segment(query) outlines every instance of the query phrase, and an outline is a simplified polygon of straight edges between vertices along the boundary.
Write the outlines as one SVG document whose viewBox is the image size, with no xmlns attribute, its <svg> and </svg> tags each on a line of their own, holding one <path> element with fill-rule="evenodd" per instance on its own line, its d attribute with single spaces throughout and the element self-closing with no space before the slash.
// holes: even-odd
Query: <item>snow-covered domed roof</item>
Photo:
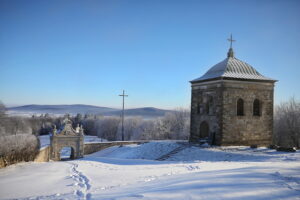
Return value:
<svg viewBox="0 0 300 200">
<path fill-rule="evenodd" d="M 233 48 L 230 48 L 228 53 L 228 57 L 226 59 L 210 68 L 204 75 L 198 78 L 191 81 L 191 83 L 207 81 L 207 80 L 218 79 L 232 79 L 245 80 L 262 81 L 275 82 L 276 80 L 266 77 L 261 74 L 248 64 L 234 57 L 234 53 L 232 49 Z"/>
</svg>

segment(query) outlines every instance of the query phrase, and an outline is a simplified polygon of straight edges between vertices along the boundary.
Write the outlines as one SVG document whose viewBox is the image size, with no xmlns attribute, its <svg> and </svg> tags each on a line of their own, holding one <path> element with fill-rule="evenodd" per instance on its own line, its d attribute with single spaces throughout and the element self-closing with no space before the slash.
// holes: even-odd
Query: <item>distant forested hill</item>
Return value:
<svg viewBox="0 0 300 200">
<path fill-rule="evenodd" d="M 49 113 L 47 114 L 62 115 L 68 113 L 72 115 L 76 115 L 77 113 L 86 114 L 95 114 L 107 116 L 119 116 L 122 110 L 113 108 L 88 105 L 79 104 L 67 105 L 36 105 L 27 105 L 7 108 L 9 114 L 14 115 L 25 115 L 42 114 Z M 125 115 L 130 116 L 154 117 L 164 116 L 168 112 L 174 112 L 170 110 L 166 110 L 150 107 L 143 107 L 145 108 L 125 109 Z"/>
</svg>

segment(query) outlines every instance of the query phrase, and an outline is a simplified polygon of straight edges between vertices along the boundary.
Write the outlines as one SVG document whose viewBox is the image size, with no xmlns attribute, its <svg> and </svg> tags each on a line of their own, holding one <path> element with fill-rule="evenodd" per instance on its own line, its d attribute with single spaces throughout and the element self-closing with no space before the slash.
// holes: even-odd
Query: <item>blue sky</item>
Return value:
<svg viewBox="0 0 300 200">
<path fill-rule="evenodd" d="M 292 0 L 229 1 L 213 0 L 208 1 L 176 0 L 119 0 L 79 1 L 75 0 L 31 1 L 0 0 L 0 100 L 7 105 L 36 104 L 88 104 L 102 106 L 121 107 L 121 99 L 118 95 L 124 90 L 130 95 L 126 100 L 127 107 L 136 107 L 149 106 L 163 108 L 188 107 L 190 103 L 190 85 L 189 81 L 202 75 L 212 66 L 226 58 L 229 45 L 227 39 L 231 32 L 237 41 L 233 44 L 236 57 L 250 64 L 264 75 L 278 80 L 275 90 L 275 100 L 277 104 L 294 96 L 299 99 L 300 95 L 300 1 Z"/>
</svg>

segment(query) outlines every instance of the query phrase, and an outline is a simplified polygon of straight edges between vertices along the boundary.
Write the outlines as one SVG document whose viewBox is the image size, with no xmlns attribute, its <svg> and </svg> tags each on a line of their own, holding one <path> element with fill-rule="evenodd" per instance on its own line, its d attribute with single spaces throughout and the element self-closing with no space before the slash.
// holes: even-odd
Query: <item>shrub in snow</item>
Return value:
<svg viewBox="0 0 300 200">
<path fill-rule="evenodd" d="M 8 165 L 23 161 L 30 161 L 34 160 L 34 159 L 37 154 L 39 150 L 39 141 L 36 136 L 31 134 L 32 133 L 32 129 L 28 120 L 24 118 L 18 117 L 8 117 L 3 110 L 4 106 L 0 104 L 0 162 L 0 167 L 4 167 Z"/>
<path fill-rule="evenodd" d="M 28 134 L 19 134 L 15 135 L 1 135 L 0 138 L 0 144 L 1 142 L 0 151 L 0 158 L 2 161 L 4 166 L 10 165 L 19 162 L 26 161 L 33 161 L 39 151 L 39 142 L 38 138 L 34 135 Z"/>
</svg>

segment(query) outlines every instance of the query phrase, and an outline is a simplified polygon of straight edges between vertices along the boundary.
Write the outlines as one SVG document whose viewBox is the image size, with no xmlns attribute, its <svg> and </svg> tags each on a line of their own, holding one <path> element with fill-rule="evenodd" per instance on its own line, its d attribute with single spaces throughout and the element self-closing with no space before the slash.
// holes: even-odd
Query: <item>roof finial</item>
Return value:
<svg viewBox="0 0 300 200">
<path fill-rule="evenodd" d="M 237 40 L 233 40 L 232 35 L 233 34 L 231 34 L 229 39 L 226 40 L 230 41 L 230 48 L 227 54 L 228 57 L 234 57 L 234 53 L 232 47 L 232 42 L 235 42 Z"/>
</svg>

